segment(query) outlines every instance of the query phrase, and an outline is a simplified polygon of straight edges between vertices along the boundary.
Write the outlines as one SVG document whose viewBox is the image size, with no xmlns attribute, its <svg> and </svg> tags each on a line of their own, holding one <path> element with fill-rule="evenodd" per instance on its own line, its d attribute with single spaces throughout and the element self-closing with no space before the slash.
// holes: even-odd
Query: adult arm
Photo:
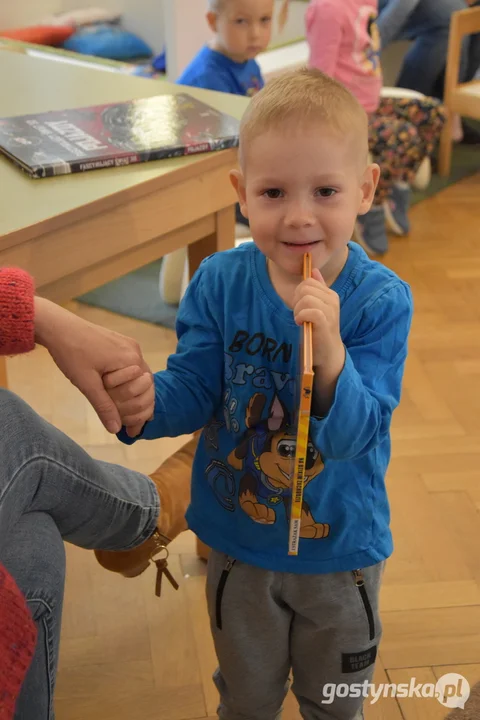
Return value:
<svg viewBox="0 0 480 720">
<path fill-rule="evenodd" d="M 382 11 L 381 11 L 377 20 L 377 26 L 380 33 L 382 47 L 385 47 L 393 41 L 401 32 L 409 17 L 419 4 L 421 0 L 390 0 Z"/>
<path fill-rule="evenodd" d="M 34 336 L 34 283 L 29 274 L 22 270 L 14 268 L 0 268 L 0 355 L 13 355 L 27 352 L 33 349 L 35 343 Z"/>
<path fill-rule="evenodd" d="M 115 405 L 104 388 L 102 378 L 104 374 L 131 366 L 132 379 L 150 371 L 144 360 L 137 342 L 130 338 L 88 322 L 52 302 L 34 295 L 34 282 L 29 274 L 18 268 L 0 268 L 0 355 L 14 355 L 28 352 L 34 348 L 36 342 L 46 347 L 57 365 L 63 373 L 87 398 L 94 408 L 106 429 L 113 433 L 118 432 L 121 426 L 120 416 Z"/>
</svg>

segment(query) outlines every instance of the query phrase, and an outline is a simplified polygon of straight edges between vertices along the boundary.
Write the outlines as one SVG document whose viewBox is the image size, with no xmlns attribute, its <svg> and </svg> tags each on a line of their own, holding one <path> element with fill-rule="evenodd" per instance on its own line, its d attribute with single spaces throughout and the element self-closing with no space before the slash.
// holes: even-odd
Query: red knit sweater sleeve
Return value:
<svg viewBox="0 0 480 720">
<path fill-rule="evenodd" d="M 13 717 L 17 697 L 35 650 L 37 630 L 23 596 L 13 579 L 0 563 L 0 717 L 9 720 Z M 30 351 L 34 346 L 34 283 L 30 275 L 21 269 L 9 268 L 0 268 L 0 355 L 12 355 Z"/>
<path fill-rule="evenodd" d="M 13 268 L 0 268 L 0 355 L 13 355 L 27 352 L 33 349 L 35 344 L 34 337 L 34 282 L 30 275 L 21 269 Z"/>
<path fill-rule="evenodd" d="M 27 607 L 25 599 L 12 578 L 0 563 L 0 718 L 9 720 L 13 718 L 15 706 L 21 686 L 34 654 L 37 634 L 36 626 Z"/>
</svg>

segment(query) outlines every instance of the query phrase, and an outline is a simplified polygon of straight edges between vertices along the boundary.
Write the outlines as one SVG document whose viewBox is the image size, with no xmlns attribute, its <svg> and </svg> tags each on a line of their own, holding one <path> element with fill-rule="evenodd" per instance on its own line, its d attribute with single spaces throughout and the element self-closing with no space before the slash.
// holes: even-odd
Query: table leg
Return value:
<svg viewBox="0 0 480 720">
<path fill-rule="evenodd" d="M 213 253 L 233 248 L 235 244 L 235 205 L 216 212 L 216 229 L 214 233 L 188 246 L 189 272 L 191 278 L 198 268 L 202 260 Z"/>
<path fill-rule="evenodd" d="M 2 356 L 0 356 L 0 387 L 8 388 L 7 367 L 7 362 L 6 357 Z"/>
<path fill-rule="evenodd" d="M 191 278 L 198 268 L 202 260 L 215 252 L 222 251 L 234 247 L 235 241 L 235 206 L 231 206 L 216 213 L 216 232 L 213 234 L 193 244 L 188 246 L 189 262 L 189 272 Z M 196 545 L 197 556 L 207 561 L 211 549 L 197 538 Z"/>
</svg>

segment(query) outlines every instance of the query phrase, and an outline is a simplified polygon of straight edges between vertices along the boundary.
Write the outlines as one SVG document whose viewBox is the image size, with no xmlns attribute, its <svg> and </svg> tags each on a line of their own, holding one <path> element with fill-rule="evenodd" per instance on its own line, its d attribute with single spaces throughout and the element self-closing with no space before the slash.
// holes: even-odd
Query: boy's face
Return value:
<svg viewBox="0 0 480 720">
<path fill-rule="evenodd" d="M 273 9 L 273 0 L 229 0 L 220 13 L 208 13 L 207 17 L 210 27 L 217 36 L 218 49 L 224 52 L 232 59 L 237 62 L 244 62 L 255 57 L 267 48 L 270 41 Z"/>
<path fill-rule="evenodd" d="M 379 168 L 375 165 L 367 165 L 366 151 L 361 150 L 357 132 L 342 136 L 324 125 L 300 127 L 295 130 L 291 124 L 289 129 L 268 131 L 254 138 L 244 153 L 243 171 L 232 171 L 231 180 L 238 193 L 242 213 L 249 219 L 253 239 L 259 248 L 286 276 L 301 275 L 304 252 L 312 253 L 313 266 L 323 271 L 325 278 L 336 271 L 336 265 L 344 262 L 346 245 L 351 239 L 357 215 L 366 213 L 370 207 L 378 180 Z"/>
</svg>

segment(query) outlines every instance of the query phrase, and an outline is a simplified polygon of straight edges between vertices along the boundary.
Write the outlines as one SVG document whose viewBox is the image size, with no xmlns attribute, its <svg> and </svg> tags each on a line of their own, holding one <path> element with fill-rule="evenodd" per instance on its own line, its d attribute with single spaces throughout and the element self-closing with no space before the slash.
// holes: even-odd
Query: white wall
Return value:
<svg viewBox="0 0 480 720">
<path fill-rule="evenodd" d="M 79 8 L 94 7 L 100 7 L 122 13 L 125 27 L 141 36 L 144 40 L 150 44 L 156 54 L 163 50 L 164 42 L 163 0 L 0 0 L 0 28 L 4 29 L 25 26 L 37 23 L 47 16 L 52 14 Z M 175 0 L 165 0 L 165 2 L 174 4 Z M 200 4 L 202 0 L 197 0 Z"/>
<path fill-rule="evenodd" d="M 68 10 L 93 6 L 102 7 L 122 13 L 125 27 L 143 37 L 152 47 L 155 54 L 162 52 L 166 39 L 169 64 L 169 79 L 175 79 L 205 42 L 209 41 L 210 33 L 205 18 L 207 4 L 206 0 L 0 0 L 0 28 L 8 28 L 24 26 L 38 22 L 48 15 Z M 272 40 L 273 44 L 298 38 L 303 32 L 306 3 L 294 1 L 291 5 L 289 22 L 283 33 L 279 36 L 275 26 Z M 282 0 L 275 0 L 278 8 Z"/>
<path fill-rule="evenodd" d="M 52 14 L 60 11 L 62 7 L 62 0 L 0 0 L 0 28 L 4 29 L 27 26 L 35 23 L 43 16 Z"/>
<path fill-rule="evenodd" d="M 117 11 L 122 14 L 124 26 L 144 39 L 153 48 L 155 55 L 163 51 L 164 37 L 163 8 L 163 0 L 60 0 L 64 10 L 70 10 L 82 7 L 101 7 L 108 10 Z M 37 0 L 39 4 L 46 0 Z M 175 0 L 165 0 L 170 3 Z"/>
<path fill-rule="evenodd" d="M 165 0 L 164 6 L 165 36 L 167 40 L 167 57 L 168 79 L 174 81 L 187 65 L 198 51 L 212 36 L 205 19 L 207 4 L 206 0 Z"/>
</svg>

